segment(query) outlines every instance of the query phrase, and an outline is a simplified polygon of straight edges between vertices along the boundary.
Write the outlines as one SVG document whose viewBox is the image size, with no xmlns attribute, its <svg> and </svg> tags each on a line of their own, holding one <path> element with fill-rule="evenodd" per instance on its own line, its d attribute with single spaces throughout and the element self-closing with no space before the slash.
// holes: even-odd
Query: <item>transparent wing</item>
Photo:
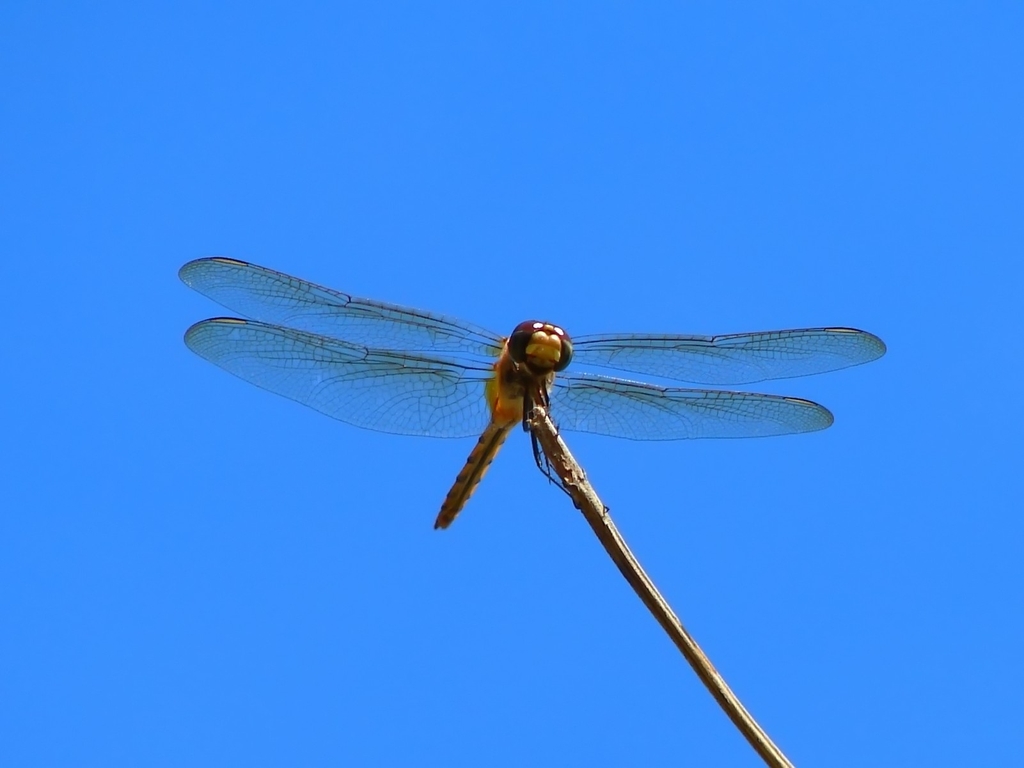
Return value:
<svg viewBox="0 0 1024 768">
<path fill-rule="evenodd" d="M 736 385 L 822 373 L 869 362 L 882 356 L 887 349 L 881 339 L 867 332 L 849 328 L 813 328 L 714 336 L 623 334 L 579 337 L 574 339 L 574 362 L 701 384 L 716 385 Z"/>
<path fill-rule="evenodd" d="M 262 267 L 237 260 L 217 257 L 190 261 L 179 270 L 179 277 L 187 285 L 226 307 L 248 318 L 271 324 L 285 326 L 377 349 L 395 349 L 409 351 L 435 351 L 468 353 L 494 358 L 501 352 L 502 338 L 488 331 L 446 316 L 355 297 Z"/>
<path fill-rule="evenodd" d="M 185 343 L 197 354 L 250 383 L 303 404 L 332 417 L 363 428 L 392 433 L 438 437 L 478 436 L 490 420 L 484 394 L 485 381 L 494 373 L 488 365 L 476 367 L 451 360 L 382 351 L 274 325 L 229 318 L 217 318 L 196 323 L 186 332 Z"/>
<path fill-rule="evenodd" d="M 822 406 L 802 399 L 752 393 L 663 387 L 602 376 L 583 374 L 568 374 L 557 379 L 551 395 L 551 414 L 560 428 L 637 440 L 670 440 L 692 438 L 727 438 L 762 437 L 814 431 L 826 428 L 833 423 L 832 414 Z"/>
</svg>

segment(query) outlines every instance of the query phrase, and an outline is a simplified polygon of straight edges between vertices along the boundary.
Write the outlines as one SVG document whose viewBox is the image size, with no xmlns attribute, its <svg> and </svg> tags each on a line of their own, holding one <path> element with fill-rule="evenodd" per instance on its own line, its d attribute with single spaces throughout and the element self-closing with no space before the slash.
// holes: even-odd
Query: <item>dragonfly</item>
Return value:
<svg viewBox="0 0 1024 768">
<path fill-rule="evenodd" d="M 532 391 L 538 391 L 561 429 L 638 440 L 764 437 L 817 431 L 831 426 L 834 417 L 825 407 L 805 399 L 744 391 L 666 386 L 600 373 L 607 369 L 713 387 L 737 386 L 833 371 L 873 361 L 885 354 L 886 346 L 878 336 L 854 328 L 824 327 L 713 336 L 635 333 L 571 336 L 557 324 L 533 320 L 521 323 L 506 337 L 445 315 L 357 297 L 240 260 L 215 256 L 191 261 L 179 269 L 180 280 L 241 317 L 216 317 L 198 322 L 185 332 L 185 343 L 193 352 L 244 380 L 357 427 L 397 434 L 450 438 L 479 436 L 441 507 L 434 528 L 447 528 L 464 508 L 511 431 L 520 423 L 527 429 Z M 567 370 L 568 365 L 597 368 L 599 372 Z"/>
</svg>

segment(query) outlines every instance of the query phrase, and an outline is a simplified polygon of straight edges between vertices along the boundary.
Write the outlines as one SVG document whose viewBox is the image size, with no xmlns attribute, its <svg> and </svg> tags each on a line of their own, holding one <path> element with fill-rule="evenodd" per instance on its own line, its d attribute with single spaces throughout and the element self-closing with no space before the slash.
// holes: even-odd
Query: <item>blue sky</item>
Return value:
<svg viewBox="0 0 1024 768">
<path fill-rule="evenodd" d="M 0 763 L 11 766 L 350 765 L 755 765 L 760 764 L 611 565 L 577 512 L 534 470 L 526 438 L 514 434 L 465 512 L 447 532 L 431 530 L 436 511 L 474 441 L 405 438 L 354 429 L 239 381 L 189 353 L 181 336 L 192 322 L 224 311 L 177 281 L 179 265 L 208 254 L 245 259 L 363 296 L 446 312 L 504 333 L 526 318 L 550 318 L 574 333 L 645 331 L 708 333 L 845 324 L 880 334 L 890 352 L 871 366 L 760 387 L 825 403 L 837 418 L 827 432 L 767 440 L 641 443 L 570 434 L 570 443 L 637 554 L 734 689 L 793 761 L 804 766 L 1013 765 L 1024 759 L 1021 466 L 1019 381 L 1021 256 L 1024 251 L 1024 13 L 1014 4 L 775 5 L 405 4 L 371 10 L 327 4 L 13 4 L 0 6 L 0 233 L 6 330 L 0 439 Z"/>
</svg>

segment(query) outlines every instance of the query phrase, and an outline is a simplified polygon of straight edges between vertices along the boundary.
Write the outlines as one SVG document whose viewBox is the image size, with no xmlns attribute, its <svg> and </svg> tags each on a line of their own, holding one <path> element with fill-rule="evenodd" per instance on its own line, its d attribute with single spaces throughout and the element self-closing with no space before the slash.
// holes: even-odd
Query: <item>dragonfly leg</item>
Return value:
<svg viewBox="0 0 1024 768">
<path fill-rule="evenodd" d="M 566 494 L 571 496 L 567 488 L 551 467 L 549 459 L 542 449 L 536 435 L 531 432 L 531 441 L 535 462 L 539 470 L 551 483 L 555 485 Z"/>
<path fill-rule="evenodd" d="M 535 400 L 533 387 L 527 387 L 524 394 L 523 425 L 524 431 L 530 432 L 531 444 L 534 458 L 537 466 L 541 473 L 567 495 L 571 495 L 561 480 L 552 470 L 549 459 L 543 451 L 539 441 L 530 426 L 533 416 L 533 408 Z M 548 394 L 545 387 L 536 388 L 537 397 L 546 409 L 549 405 Z"/>
</svg>

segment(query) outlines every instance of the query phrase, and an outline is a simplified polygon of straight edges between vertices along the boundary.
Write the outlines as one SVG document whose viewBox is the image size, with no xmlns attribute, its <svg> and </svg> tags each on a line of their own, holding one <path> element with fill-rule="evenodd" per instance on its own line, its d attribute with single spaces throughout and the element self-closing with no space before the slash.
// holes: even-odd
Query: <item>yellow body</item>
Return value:
<svg viewBox="0 0 1024 768">
<path fill-rule="evenodd" d="M 485 394 L 491 413 L 491 420 L 468 457 L 465 465 L 458 475 L 442 506 L 435 523 L 435 528 L 447 528 L 466 504 L 512 429 L 523 419 L 523 388 L 511 383 L 507 374 L 508 366 L 514 365 L 508 355 L 504 354 L 495 364 L 495 375 L 486 383 Z"/>
<path fill-rule="evenodd" d="M 512 429 L 523 420 L 525 386 L 523 382 L 524 377 L 544 376 L 548 388 L 553 380 L 553 373 L 538 374 L 525 372 L 510 356 L 507 341 L 501 355 L 494 365 L 494 374 L 485 387 L 485 395 L 491 414 L 491 420 L 471 452 L 442 505 L 434 527 L 447 528 L 466 504 Z M 548 333 L 549 325 L 537 323 L 538 328 L 526 350 L 528 359 L 533 366 L 550 371 L 560 359 L 562 349 L 561 334 Z"/>
</svg>

